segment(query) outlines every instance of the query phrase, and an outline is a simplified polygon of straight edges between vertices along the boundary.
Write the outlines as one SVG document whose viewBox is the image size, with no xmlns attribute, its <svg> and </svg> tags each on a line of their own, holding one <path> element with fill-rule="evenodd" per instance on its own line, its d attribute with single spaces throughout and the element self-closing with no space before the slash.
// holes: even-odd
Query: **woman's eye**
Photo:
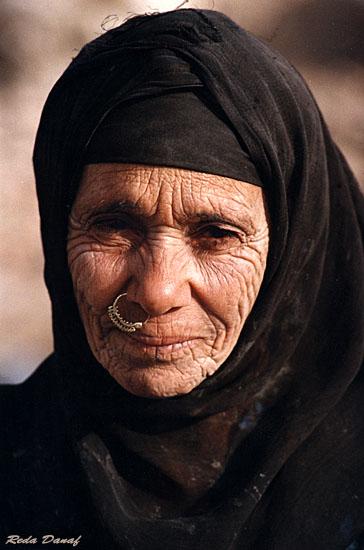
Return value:
<svg viewBox="0 0 364 550">
<path fill-rule="evenodd" d="M 193 235 L 191 241 L 193 246 L 201 249 L 214 251 L 224 250 L 239 245 L 241 242 L 241 237 L 238 232 L 215 225 L 210 225 L 202 228 Z"/>
<path fill-rule="evenodd" d="M 88 228 L 89 234 L 95 236 L 93 237 L 107 244 L 119 244 L 117 245 L 135 246 L 140 241 L 142 234 L 141 230 L 136 225 L 129 217 L 120 215 L 122 216 L 102 216 L 91 221 Z"/>
<path fill-rule="evenodd" d="M 96 220 L 92 225 L 97 228 L 100 229 L 120 231 L 131 228 L 130 225 L 131 225 L 129 221 L 119 217 L 108 218 L 104 218 Z"/>
</svg>

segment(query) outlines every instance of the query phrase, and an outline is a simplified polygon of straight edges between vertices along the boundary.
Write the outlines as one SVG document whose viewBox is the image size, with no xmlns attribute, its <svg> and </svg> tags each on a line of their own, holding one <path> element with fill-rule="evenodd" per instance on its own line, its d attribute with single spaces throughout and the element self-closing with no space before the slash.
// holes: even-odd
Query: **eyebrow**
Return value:
<svg viewBox="0 0 364 550">
<path fill-rule="evenodd" d="M 95 205 L 88 210 L 88 213 L 92 215 L 103 214 L 111 214 L 126 211 L 139 215 L 143 215 L 142 211 L 138 205 L 129 201 L 117 201 L 109 203 L 104 205 L 100 204 Z"/>
</svg>

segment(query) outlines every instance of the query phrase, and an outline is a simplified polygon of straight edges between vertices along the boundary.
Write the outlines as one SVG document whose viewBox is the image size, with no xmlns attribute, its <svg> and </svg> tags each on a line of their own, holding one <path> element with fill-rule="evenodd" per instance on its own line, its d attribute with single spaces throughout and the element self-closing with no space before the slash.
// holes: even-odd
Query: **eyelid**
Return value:
<svg viewBox="0 0 364 550">
<path fill-rule="evenodd" d="M 118 212 L 101 212 L 92 214 L 88 219 L 86 223 L 90 227 L 93 225 L 102 225 L 103 223 L 107 224 L 110 221 L 118 221 L 123 222 L 130 223 L 131 226 L 137 225 L 133 217 L 129 213 L 125 212 Z"/>
<path fill-rule="evenodd" d="M 133 218 L 133 214 L 138 214 L 138 209 L 129 204 L 131 203 L 121 201 L 113 204 L 106 204 L 93 207 L 95 208 L 90 208 L 88 212 L 85 212 L 84 219 L 88 222 L 93 219 L 105 217 L 122 216 L 127 216 Z"/>
<path fill-rule="evenodd" d="M 118 220 L 123 221 L 127 219 L 128 219 L 128 217 L 124 215 L 106 214 L 108 215 L 102 215 L 96 216 L 94 220 L 92 220 L 92 223 L 100 223 L 100 224 L 109 222 L 110 221 Z"/>
<path fill-rule="evenodd" d="M 197 232 L 209 227 L 214 227 L 228 232 L 235 233 L 241 235 L 246 235 L 246 233 L 243 229 L 231 224 L 227 222 L 213 221 L 210 221 L 206 222 L 202 222 L 198 224 L 195 224 L 193 228 L 192 229 L 192 233 L 197 233 Z"/>
</svg>

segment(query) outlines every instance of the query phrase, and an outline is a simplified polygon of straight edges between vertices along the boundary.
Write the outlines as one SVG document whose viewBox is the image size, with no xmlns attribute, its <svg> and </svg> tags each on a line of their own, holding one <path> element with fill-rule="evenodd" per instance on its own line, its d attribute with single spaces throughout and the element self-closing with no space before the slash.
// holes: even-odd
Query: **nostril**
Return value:
<svg viewBox="0 0 364 550">
<path fill-rule="evenodd" d="M 144 311 L 150 315 L 157 316 L 189 304 L 191 297 L 191 293 L 189 277 L 186 270 L 176 260 L 175 254 L 167 254 L 165 250 L 160 248 L 158 249 L 153 248 L 153 253 L 145 259 L 142 265 L 134 265 L 132 275 L 127 284 L 127 296 L 129 301 L 138 304 Z"/>
<path fill-rule="evenodd" d="M 143 311 L 152 316 L 157 316 L 172 311 L 176 310 L 190 303 L 191 295 L 188 283 L 184 284 L 185 288 L 171 284 L 163 286 L 159 284 L 149 287 L 143 281 L 136 283 L 134 292 L 128 292 L 128 296 L 130 296 L 131 303 L 133 303 Z"/>
</svg>

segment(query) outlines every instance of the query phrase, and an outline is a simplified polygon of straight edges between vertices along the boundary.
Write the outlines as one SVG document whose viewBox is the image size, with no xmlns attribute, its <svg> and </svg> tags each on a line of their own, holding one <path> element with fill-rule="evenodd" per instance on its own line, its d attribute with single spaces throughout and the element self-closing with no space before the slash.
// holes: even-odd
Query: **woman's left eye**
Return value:
<svg viewBox="0 0 364 550">
<path fill-rule="evenodd" d="M 242 242 L 241 235 L 236 231 L 215 225 L 204 226 L 204 227 L 197 231 L 192 235 L 191 242 L 192 246 L 201 249 L 215 251 L 223 250 L 237 246 Z"/>
</svg>

